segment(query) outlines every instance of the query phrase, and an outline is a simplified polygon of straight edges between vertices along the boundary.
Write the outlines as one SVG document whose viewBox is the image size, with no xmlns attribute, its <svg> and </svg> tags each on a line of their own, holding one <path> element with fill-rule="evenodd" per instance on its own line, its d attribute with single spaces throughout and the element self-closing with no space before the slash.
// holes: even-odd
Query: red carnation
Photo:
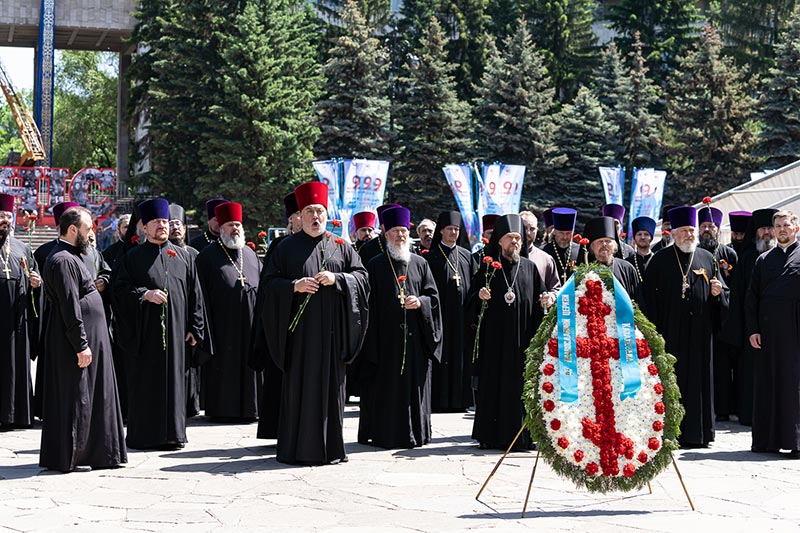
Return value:
<svg viewBox="0 0 800 533">
<path fill-rule="evenodd" d="M 420 254 L 425 254 L 429 253 L 429 249 L 423 248 L 420 252 Z"/>
<path fill-rule="evenodd" d="M 670 231 L 666 230 L 663 230 L 662 232 L 662 236 L 668 236 L 670 235 Z"/>
<path fill-rule="evenodd" d="M 658 432 L 662 431 L 664 427 L 664 423 L 662 421 L 658 420 L 654 422 L 652 426 L 654 430 Z"/>
<path fill-rule="evenodd" d="M 573 237 L 573 242 L 578 243 L 580 243 L 582 239 L 582 236 L 579 234 L 575 234 Z"/>
<path fill-rule="evenodd" d="M 489 239 L 485 237 L 482 237 L 481 240 L 482 243 L 487 244 L 489 243 Z"/>
<path fill-rule="evenodd" d="M 663 394 L 664 390 L 664 388 L 662 384 L 660 383 L 656 383 L 653 388 L 654 388 L 654 392 L 655 392 L 660 395 L 661 394 Z"/>
<path fill-rule="evenodd" d="M 344 239 L 340 238 L 335 238 L 334 240 L 335 244 L 340 245 L 344 245 L 345 243 Z"/>
<path fill-rule="evenodd" d="M 554 386 L 549 382 L 544 382 L 542 386 L 542 389 L 548 394 L 553 392 L 554 388 Z"/>
<path fill-rule="evenodd" d="M 583 238 L 580 240 L 580 244 L 583 246 L 585 246 L 589 245 L 590 242 L 588 238 Z"/>
<path fill-rule="evenodd" d="M 643 451 L 638 454 L 638 458 L 639 462 L 644 463 L 646 463 L 647 462 L 649 457 L 648 456 L 646 452 Z"/>
<path fill-rule="evenodd" d="M 405 282 L 407 278 L 407 276 L 403 275 L 399 276 L 398 275 L 397 281 L 403 283 L 401 282 Z"/>
<path fill-rule="evenodd" d="M 588 475 L 592 476 L 596 474 L 599 470 L 599 468 L 597 464 L 593 462 L 590 463 L 585 466 L 585 469 Z"/>
<path fill-rule="evenodd" d="M 651 363 L 651 364 L 648 365 L 648 370 L 650 374 L 654 376 L 658 375 L 658 369 L 656 365 Z"/>
<path fill-rule="evenodd" d="M 33 222 L 37 221 L 38 217 L 36 215 L 30 214 L 32 215 L 28 215 L 28 221 Z"/>
<path fill-rule="evenodd" d="M 633 464 L 629 463 L 628 462 L 623 469 L 623 473 L 625 477 L 631 477 L 635 474 L 636 470 L 636 468 Z"/>
<path fill-rule="evenodd" d="M 333 236 L 332 235 L 330 232 L 326 232 L 325 237 L 329 239 Z"/>
<path fill-rule="evenodd" d="M 166 252 L 167 256 L 171 257 L 175 257 L 177 256 L 177 252 L 173 250 L 169 249 Z"/>
<path fill-rule="evenodd" d="M 502 264 L 498 261 L 493 261 L 491 265 L 494 269 L 498 270 L 502 269 Z"/>
<path fill-rule="evenodd" d="M 330 221 L 332 226 L 337 228 L 341 227 L 341 221 L 335 219 Z"/>
<path fill-rule="evenodd" d="M 267 237 L 267 233 L 264 231 L 262 231 L 258 233 L 257 237 L 260 239 L 266 238 Z"/>
<path fill-rule="evenodd" d="M 553 375 L 555 371 L 555 366 L 549 363 L 543 367 L 543 373 L 548 376 L 549 376 Z"/>
<path fill-rule="evenodd" d="M 562 449 L 566 449 L 569 445 L 569 440 L 565 437 L 560 437 L 557 442 L 558 446 L 562 448 Z"/>
<path fill-rule="evenodd" d="M 415 227 L 415 224 L 412 222 L 409 223 L 410 227 Z"/>
<path fill-rule="evenodd" d="M 487 264 L 491 264 L 494 260 L 491 256 L 485 256 L 483 259 L 483 263 Z"/>
<path fill-rule="evenodd" d="M 548 412 L 550 412 L 554 410 L 555 406 L 554 402 L 551 400 L 546 400 L 543 404 L 544 409 Z"/>
<path fill-rule="evenodd" d="M 131 238 L 131 243 L 135 244 L 137 243 L 139 238 L 138 235 L 133 235 Z"/>
<path fill-rule="evenodd" d="M 663 402 L 656 402 L 655 407 L 655 412 L 659 414 L 664 414 L 665 410 L 665 406 Z"/>
<path fill-rule="evenodd" d="M 660 447 L 660 442 L 657 438 L 653 437 L 651 437 L 648 441 L 648 447 L 652 450 L 658 450 Z"/>
<path fill-rule="evenodd" d="M 255 251 L 256 247 L 255 243 L 251 242 L 253 241 L 250 241 L 246 242 L 246 245 L 251 248 L 251 249 Z"/>
<path fill-rule="evenodd" d="M 550 424 L 551 429 L 555 431 L 557 431 L 561 428 L 561 423 L 559 419 L 553 419 Z"/>
<path fill-rule="evenodd" d="M 621 239 L 625 239 L 627 237 L 627 233 L 625 232 L 621 232 L 619 236 L 620 236 Z"/>
<path fill-rule="evenodd" d="M 581 462 L 584 457 L 584 453 L 580 450 L 579 450 L 574 453 L 574 458 L 576 462 Z"/>
<path fill-rule="evenodd" d="M 712 203 L 712 198 L 708 196 L 706 196 L 702 199 L 702 203 L 707 205 Z"/>
</svg>

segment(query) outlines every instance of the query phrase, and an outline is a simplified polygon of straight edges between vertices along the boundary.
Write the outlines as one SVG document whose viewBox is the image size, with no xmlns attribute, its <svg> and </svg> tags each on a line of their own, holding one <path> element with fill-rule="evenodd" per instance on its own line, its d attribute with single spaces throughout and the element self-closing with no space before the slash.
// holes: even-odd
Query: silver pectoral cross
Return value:
<svg viewBox="0 0 800 533">
<path fill-rule="evenodd" d="M 11 270 L 7 262 L 4 266 L 3 270 L 5 273 L 5 277 L 7 280 L 11 278 L 10 277 Z"/>
<path fill-rule="evenodd" d="M 684 280 L 682 284 L 682 299 L 684 299 L 686 298 L 686 294 L 690 287 L 689 283 L 685 280 Z"/>
<path fill-rule="evenodd" d="M 460 287 L 460 282 L 461 278 L 458 272 L 457 272 L 453 275 L 452 279 L 455 280 L 456 286 L 459 287 Z"/>
</svg>

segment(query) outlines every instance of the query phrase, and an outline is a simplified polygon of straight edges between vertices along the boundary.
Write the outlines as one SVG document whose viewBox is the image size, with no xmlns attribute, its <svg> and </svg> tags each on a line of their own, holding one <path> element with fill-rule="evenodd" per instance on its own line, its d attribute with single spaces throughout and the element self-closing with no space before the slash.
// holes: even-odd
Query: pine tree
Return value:
<svg viewBox="0 0 800 533">
<path fill-rule="evenodd" d="M 569 101 L 575 96 L 578 86 L 589 83 L 592 77 L 592 72 L 600 62 L 597 43 L 597 38 L 592 28 L 595 0 L 532 0 L 523 5 L 522 13 L 527 20 L 533 41 L 538 49 L 542 51 L 547 59 L 546 64 L 556 90 L 556 94 L 560 101 Z"/>
<path fill-rule="evenodd" d="M 555 140 L 561 152 L 566 158 L 565 163 L 545 174 L 541 182 L 542 187 L 547 193 L 547 201 L 541 204 L 556 205 L 569 205 L 578 210 L 580 221 L 584 223 L 599 213 L 598 207 L 604 203 L 604 194 L 597 167 L 615 165 L 615 157 L 613 140 L 619 137 L 617 127 L 607 118 L 599 101 L 588 88 L 582 86 L 573 102 L 564 106 L 557 117 L 558 126 Z"/>
<path fill-rule="evenodd" d="M 636 33 L 638 32 L 643 43 L 643 52 L 653 78 L 657 85 L 661 86 L 668 75 L 677 65 L 676 58 L 685 53 L 694 41 L 696 32 L 695 25 L 699 19 L 699 14 L 695 0 L 621 0 L 620 2 L 608 6 L 608 17 L 614 30 L 621 35 L 616 39 L 624 55 L 632 52 Z"/>
<path fill-rule="evenodd" d="M 442 175 L 442 166 L 449 163 L 456 163 L 466 160 L 471 147 L 471 142 L 468 136 L 471 122 L 469 104 L 458 99 L 453 72 L 455 66 L 446 61 L 446 40 L 437 18 L 431 18 L 427 25 L 428 30 L 415 54 L 419 61 L 406 63 L 401 84 L 410 88 L 404 96 L 397 109 L 398 140 L 401 150 L 395 172 L 394 199 L 410 209 L 418 216 L 433 217 L 439 211 L 453 208 L 453 201 Z"/>
<path fill-rule="evenodd" d="M 602 52 L 602 62 L 595 74 L 594 94 L 601 105 L 606 118 L 613 124 L 616 130 L 616 134 L 613 138 L 613 144 L 617 161 L 620 165 L 624 150 L 624 145 L 620 136 L 625 126 L 626 120 L 625 109 L 629 108 L 627 101 L 632 92 L 630 73 L 616 45 L 612 40 Z"/>
<path fill-rule="evenodd" d="M 764 168 L 776 169 L 800 159 L 800 10 L 796 10 L 785 33 L 776 47 L 777 67 L 770 70 L 771 78 L 767 81 L 763 98 L 760 107 L 760 116 L 763 123 L 763 127 L 755 155 L 764 159 Z"/>
<path fill-rule="evenodd" d="M 381 159 L 389 157 L 390 121 L 390 101 L 388 95 L 388 54 L 377 39 L 371 36 L 372 31 L 353 0 L 348 0 L 343 14 L 344 32 L 330 52 L 330 56 L 323 68 L 324 83 L 322 99 L 317 103 L 316 114 L 321 133 L 314 151 L 319 158 L 341 157 L 351 157 Z"/>
<path fill-rule="evenodd" d="M 758 131 L 755 116 L 754 81 L 746 76 L 742 69 L 737 68 L 730 57 L 721 57 L 722 43 L 716 31 L 711 26 L 706 26 L 697 45 L 684 57 L 679 59 L 679 67 L 669 81 L 666 109 L 664 115 L 663 145 L 665 150 L 667 169 L 670 176 L 666 193 L 673 200 L 680 202 L 694 202 L 706 195 L 713 195 L 737 185 L 746 179 L 751 165 L 750 155 L 755 144 Z"/>
<path fill-rule="evenodd" d="M 742 66 L 747 65 L 750 72 L 756 74 L 766 74 L 775 62 L 775 46 L 779 37 L 788 27 L 797 4 L 796 0 L 738 0 L 734 1 L 721 2 L 718 7 L 718 26 L 721 37 L 725 45 L 725 51 L 734 57 L 737 64 Z"/>
<path fill-rule="evenodd" d="M 630 55 L 631 65 L 628 82 L 625 86 L 629 92 L 622 94 L 618 108 L 618 112 L 623 120 L 620 124 L 620 137 L 622 145 L 621 160 L 631 176 L 634 167 L 644 167 L 653 164 L 653 154 L 657 151 L 659 118 L 653 111 L 658 101 L 658 89 L 648 77 L 648 69 L 642 51 L 643 46 L 638 34 L 634 35 L 633 50 Z"/>
<path fill-rule="evenodd" d="M 226 67 L 218 73 L 220 88 L 208 113 L 203 119 L 205 128 L 201 145 L 202 165 L 208 172 L 198 177 L 198 193 L 202 199 L 220 195 L 243 203 L 246 227 L 251 230 L 268 223 L 279 225 L 283 218 L 283 206 L 275 198 L 280 198 L 302 179 L 312 177 L 312 146 L 319 132 L 313 122 L 313 108 L 317 98 L 319 82 L 315 34 L 310 27 L 313 13 L 296 0 L 250 0 L 242 12 L 216 34 L 220 44 L 219 53 Z"/>
<path fill-rule="evenodd" d="M 505 40 L 503 53 L 499 52 L 491 39 L 488 44 L 489 52 L 486 69 L 477 90 L 478 98 L 475 103 L 477 154 L 487 160 L 498 160 L 507 164 L 522 164 L 527 166 L 530 175 L 552 164 L 556 149 L 553 141 L 556 128 L 553 117 L 555 112 L 554 91 L 541 54 L 534 47 L 525 20 L 519 22 L 517 32 Z"/>
</svg>

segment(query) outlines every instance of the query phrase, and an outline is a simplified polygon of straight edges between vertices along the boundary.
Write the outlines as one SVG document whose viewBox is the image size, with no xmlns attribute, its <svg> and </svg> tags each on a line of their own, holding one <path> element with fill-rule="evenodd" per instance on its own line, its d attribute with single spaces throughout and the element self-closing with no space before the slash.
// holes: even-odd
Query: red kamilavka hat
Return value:
<svg viewBox="0 0 800 533">
<path fill-rule="evenodd" d="M 365 227 L 374 227 L 376 220 L 376 214 L 370 211 L 366 211 L 357 213 L 353 216 L 353 220 L 354 226 L 356 230 Z"/>
<path fill-rule="evenodd" d="M 295 196 L 299 211 L 310 205 L 323 205 L 327 210 L 328 204 L 328 187 L 325 183 L 317 181 L 302 183 L 295 190 Z"/>
<path fill-rule="evenodd" d="M 215 207 L 214 213 L 220 226 L 227 222 L 234 221 L 242 222 L 242 208 L 241 204 L 234 202 L 226 202 Z"/>
</svg>

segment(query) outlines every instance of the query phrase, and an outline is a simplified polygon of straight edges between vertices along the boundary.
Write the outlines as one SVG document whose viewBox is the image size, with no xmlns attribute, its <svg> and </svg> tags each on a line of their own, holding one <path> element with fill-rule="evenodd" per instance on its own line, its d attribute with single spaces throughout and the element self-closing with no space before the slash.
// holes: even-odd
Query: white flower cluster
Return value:
<svg viewBox="0 0 800 533">
<path fill-rule="evenodd" d="M 577 357 L 578 385 L 578 400 L 572 404 L 560 403 L 559 359 L 550 355 L 546 344 L 543 362 L 540 368 L 539 386 L 545 424 L 554 449 L 573 464 L 583 467 L 593 462 L 600 466 L 600 448 L 584 437 L 582 421 L 585 417 L 596 422 L 591 369 L 591 358 Z M 663 430 L 654 430 L 654 423 L 659 422 L 663 429 L 664 415 L 656 412 L 655 403 L 662 401 L 663 394 L 656 393 L 656 384 L 661 392 L 659 375 L 651 375 L 648 366 L 653 364 L 652 357 L 638 358 L 641 385 L 635 396 L 621 400 L 620 395 L 624 388 L 620 359 L 609 359 L 615 420 L 615 431 L 633 440 L 633 460 L 621 455 L 617 457 L 620 477 L 626 464 L 631 464 L 637 468 L 643 464 L 639 453 L 645 452 L 648 461 L 657 453 L 663 443 Z M 586 316 L 577 313 L 579 299 L 586 294 L 586 281 L 603 281 L 595 272 L 588 272 L 583 280 L 575 289 L 576 334 L 578 339 L 588 337 Z M 607 337 L 618 338 L 614 296 L 603 283 L 603 302 L 613 310 L 605 319 Z M 658 446 L 654 451 L 649 445 L 651 437 L 658 439 Z M 548 376 L 545 372 L 546 365 L 553 365 L 555 372 Z M 560 438 L 566 438 L 569 444 L 565 449 L 558 444 Z M 548 382 L 554 386 L 551 393 L 541 387 Z M 550 338 L 557 339 L 558 328 L 556 324 Z M 555 406 L 551 411 L 547 411 L 548 400 L 553 402 Z M 644 339 L 642 333 L 636 328 L 636 339 Z M 583 456 L 578 462 L 576 454 L 579 450 Z M 553 420 L 558 420 L 555 425 L 559 428 L 554 430 Z M 595 475 L 602 476 L 602 469 Z"/>
</svg>

